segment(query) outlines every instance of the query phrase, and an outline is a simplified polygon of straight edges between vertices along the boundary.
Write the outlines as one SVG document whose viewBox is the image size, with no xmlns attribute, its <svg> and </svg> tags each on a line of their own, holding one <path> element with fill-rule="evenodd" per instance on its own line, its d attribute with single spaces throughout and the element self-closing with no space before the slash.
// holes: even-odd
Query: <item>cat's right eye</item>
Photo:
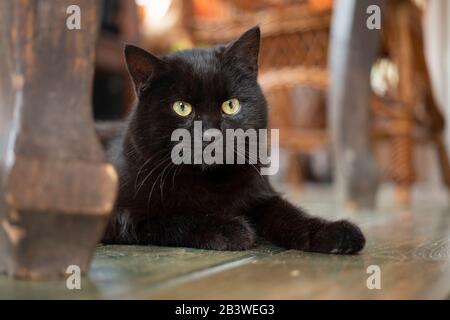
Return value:
<svg viewBox="0 0 450 320">
<path fill-rule="evenodd" d="M 174 102 L 172 107 L 175 112 L 179 115 L 184 117 L 189 115 L 192 111 L 192 107 L 191 104 L 188 103 L 183 101 L 178 101 Z"/>
</svg>

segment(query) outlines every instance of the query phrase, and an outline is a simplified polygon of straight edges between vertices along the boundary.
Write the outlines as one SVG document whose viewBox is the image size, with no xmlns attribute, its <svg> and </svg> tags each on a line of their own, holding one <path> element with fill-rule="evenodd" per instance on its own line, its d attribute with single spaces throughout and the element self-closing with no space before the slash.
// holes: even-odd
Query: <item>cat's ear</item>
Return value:
<svg viewBox="0 0 450 320">
<path fill-rule="evenodd" d="M 258 70 L 258 59 L 260 46 L 260 42 L 261 34 L 259 26 L 255 26 L 245 32 L 237 39 L 227 45 L 226 50 L 226 54 L 228 58 L 234 61 L 237 61 L 243 64 L 253 73 L 257 76 Z"/>
<path fill-rule="evenodd" d="M 142 86 L 156 70 L 164 67 L 165 63 L 159 58 L 147 51 L 136 46 L 130 45 L 126 45 L 124 52 L 126 62 L 128 70 L 133 80 L 137 93 Z"/>
</svg>

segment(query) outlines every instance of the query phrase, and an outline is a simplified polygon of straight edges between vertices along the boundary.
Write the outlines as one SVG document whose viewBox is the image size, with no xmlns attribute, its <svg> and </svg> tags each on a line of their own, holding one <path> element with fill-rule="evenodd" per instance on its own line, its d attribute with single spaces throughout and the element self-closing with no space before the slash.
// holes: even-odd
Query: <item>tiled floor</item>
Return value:
<svg viewBox="0 0 450 320">
<path fill-rule="evenodd" d="M 308 187 L 301 195 L 291 193 L 290 198 L 302 204 L 311 211 L 324 216 L 339 217 L 345 216 L 360 224 L 367 237 L 367 246 L 361 254 L 354 256 L 345 256 L 314 254 L 265 246 L 254 250 L 241 252 L 222 252 L 177 248 L 121 246 L 98 246 L 91 270 L 82 280 L 82 290 L 67 290 L 65 280 L 48 282 L 28 282 L 9 279 L 4 276 L 0 276 L 0 298 L 111 298 L 188 299 L 331 299 L 448 298 L 450 293 L 450 212 L 446 196 L 441 190 L 433 191 L 428 188 L 422 188 L 415 191 L 412 210 L 394 210 L 390 208 L 390 190 L 386 189 L 381 193 L 379 210 L 353 213 L 338 210 L 330 189 Z M 378 266 L 381 273 L 381 289 L 367 289 L 367 267 Z"/>
</svg>

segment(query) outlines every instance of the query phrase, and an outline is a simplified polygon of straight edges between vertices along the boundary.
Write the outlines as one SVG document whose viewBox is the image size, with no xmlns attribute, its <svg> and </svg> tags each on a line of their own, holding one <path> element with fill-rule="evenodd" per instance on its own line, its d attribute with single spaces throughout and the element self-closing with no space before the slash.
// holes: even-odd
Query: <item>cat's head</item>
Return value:
<svg viewBox="0 0 450 320">
<path fill-rule="evenodd" d="M 267 127 L 267 107 L 265 98 L 257 82 L 258 68 L 258 58 L 260 43 L 260 27 L 254 27 L 244 33 L 237 39 L 227 44 L 211 48 L 186 50 L 159 57 L 135 46 L 126 46 L 125 53 L 128 69 L 135 86 L 138 99 L 138 104 L 131 118 L 130 129 L 141 152 L 153 152 L 172 148 L 175 143 L 170 141 L 172 132 L 177 129 L 186 129 L 193 133 L 194 121 L 202 121 L 203 130 L 214 128 L 224 133 L 226 129 L 262 129 Z"/>
</svg>

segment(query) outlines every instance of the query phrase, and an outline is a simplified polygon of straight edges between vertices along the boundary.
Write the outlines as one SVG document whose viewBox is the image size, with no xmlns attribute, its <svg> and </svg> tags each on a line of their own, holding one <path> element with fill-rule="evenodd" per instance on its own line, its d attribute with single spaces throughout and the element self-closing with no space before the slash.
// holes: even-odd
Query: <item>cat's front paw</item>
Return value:
<svg viewBox="0 0 450 320">
<path fill-rule="evenodd" d="M 345 220 L 339 220 L 341 221 L 331 222 L 326 224 L 320 229 L 316 233 L 311 241 L 310 247 L 311 245 L 310 251 L 316 252 L 338 254 L 354 254 L 359 252 L 364 248 L 365 242 L 365 238 L 359 227 Z"/>
<path fill-rule="evenodd" d="M 227 250 L 236 251 L 249 249 L 254 246 L 256 237 L 253 229 L 245 219 L 241 217 L 234 217 L 229 220 L 221 221 L 221 223 L 216 225 L 212 225 L 209 231 L 208 239 L 204 239 L 204 249 L 221 250 Z"/>
</svg>

